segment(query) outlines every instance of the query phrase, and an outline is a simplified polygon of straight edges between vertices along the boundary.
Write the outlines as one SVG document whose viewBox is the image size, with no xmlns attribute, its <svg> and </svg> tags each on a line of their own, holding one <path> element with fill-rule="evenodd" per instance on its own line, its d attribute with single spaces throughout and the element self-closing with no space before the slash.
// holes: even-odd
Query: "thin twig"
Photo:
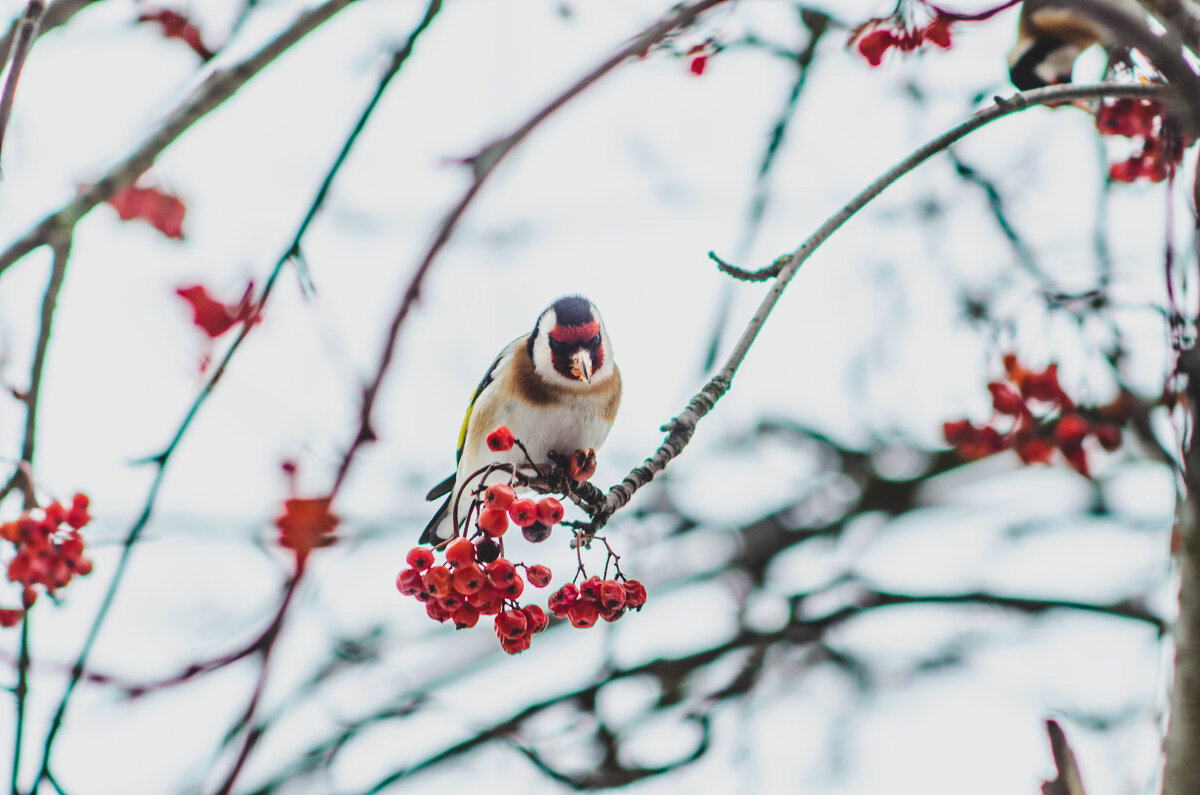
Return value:
<svg viewBox="0 0 1200 795">
<path fill-rule="evenodd" d="M 20 75 L 33 43 L 38 25 L 45 9 L 45 0 L 29 0 L 17 27 L 15 43 L 12 48 L 12 57 L 0 99 L 0 150 L 2 150 L 4 138 L 11 112 Z"/>
<path fill-rule="evenodd" d="M 261 657 L 259 674 L 255 687 L 248 704 L 237 725 L 245 726 L 246 730 L 240 750 L 230 771 L 224 782 L 217 791 L 218 795 L 229 795 L 250 754 L 266 728 L 254 726 L 254 719 L 267 683 L 270 659 L 281 632 L 285 617 L 301 579 L 303 568 L 298 566 L 296 574 L 290 580 L 275 619 L 263 638 L 263 642 L 258 650 Z"/>
<path fill-rule="evenodd" d="M 748 282 L 761 282 L 776 278 L 790 258 L 790 254 L 781 256 L 768 265 L 758 270 L 752 271 L 742 269 L 729 263 L 717 256 L 714 252 L 710 251 L 707 256 L 715 262 L 720 270 L 736 280 Z"/>
<path fill-rule="evenodd" d="M 28 691 L 28 676 L 30 667 L 29 634 L 29 612 L 27 608 L 21 622 L 21 635 L 18 665 L 18 680 L 14 692 L 16 707 L 16 721 L 14 729 L 14 746 L 12 758 L 11 783 L 11 795 L 19 795 L 18 778 L 22 749 L 26 706 Z"/>
<path fill-rule="evenodd" d="M 994 104 L 973 114 L 970 118 L 917 149 L 874 181 L 826 221 L 790 255 L 721 370 L 691 399 L 683 411 L 662 428 L 669 434 L 659 448 L 621 482 L 610 489 L 603 504 L 593 507 L 591 532 L 598 531 L 615 511 L 627 504 L 633 493 L 646 484 L 687 446 L 696 425 L 728 390 L 737 371 L 781 295 L 802 264 L 836 231 L 861 209 L 902 176 L 975 130 L 997 119 L 1038 105 L 1057 104 L 1076 100 L 1126 96 L 1160 100 L 1174 95 L 1174 89 L 1164 85 L 1104 83 L 1093 85 L 1067 85 L 1042 88 L 1016 94 L 1006 99 L 997 97 Z"/>
<path fill-rule="evenodd" d="M 451 208 L 438 226 L 434 238 L 421 258 L 392 318 L 378 364 L 370 381 L 363 389 L 359 426 L 353 440 L 342 457 L 330 494 L 334 495 L 339 491 L 360 448 L 376 439 L 372 418 L 379 390 L 391 365 L 400 330 L 420 292 L 423 281 L 435 259 L 448 242 L 460 220 L 498 164 L 546 119 L 621 63 L 646 51 L 673 31 L 689 24 L 701 14 L 728 0 L 698 0 L 692 4 L 679 6 L 632 38 L 628 43 L 557 96 L 511 133 L 493 142 L 464 162 L 472 168 L 473 180 L 459 201 Z"/>
</svg>

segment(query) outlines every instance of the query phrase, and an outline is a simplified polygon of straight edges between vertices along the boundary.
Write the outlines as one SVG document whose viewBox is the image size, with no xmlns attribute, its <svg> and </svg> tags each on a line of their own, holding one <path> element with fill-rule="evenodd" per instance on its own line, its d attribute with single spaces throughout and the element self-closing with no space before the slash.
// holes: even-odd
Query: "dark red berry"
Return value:
<svg viewBox="0 0 1200 795">
<path fill-rule="evenodd" d="M 497 559 L 500 554 L 500 549 L 499 544 L 489 538 L 485 538 L 476 543 L 476 556 L 478 561 L 485 564 L 489 563 Z"/>
<path fill-rule="evenodd" d="M 539 543 L 546 540 L 550 536 L 552 528 L 540 522 L 533 522 L 532 524 L 521 528 L 523 537 L 528 541 L 532 543 Z"/>
</svg>

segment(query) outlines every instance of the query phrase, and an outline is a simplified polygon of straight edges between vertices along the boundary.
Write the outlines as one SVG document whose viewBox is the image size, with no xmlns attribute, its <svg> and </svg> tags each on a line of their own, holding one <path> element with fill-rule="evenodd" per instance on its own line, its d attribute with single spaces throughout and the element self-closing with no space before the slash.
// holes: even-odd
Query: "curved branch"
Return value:
<svg viewBox="0 0 1200 795">
<path fill-rule="evenodd" d="M 669 433 L 659 448 L 620 483 L 611 487 L 602 503 L 592 505 L 589 532 L 596 532 L 605 525 L 612 514 L 628 503 L 634 493 L 646 484 L 686 447 L 692 436 L 696 425 L 728 390 L 740 366 L 782 294 L 802 264 L 835 232 L 861 209 L 899 179 L 928 159 L 984 125 L 1003 117 L 1039 105 L 1054 105 L 1073 101 L 1111 97 L 1131 97 L 1162 100 L 1174 95 L 1175 90 L 1165 85 L 1104 83 L 1092 85 L 1067 85 L 1046 87 L 1016 94 L 1006 99 L 997 97 L 994 104 L 973 114 L 970 118 L 918 148 L 870 184 L 827 220 L 787 258 L 770 289 L 746 327 L 722 369 L 694 396 L 682 412 L 661 429 Z"/>
</svg>

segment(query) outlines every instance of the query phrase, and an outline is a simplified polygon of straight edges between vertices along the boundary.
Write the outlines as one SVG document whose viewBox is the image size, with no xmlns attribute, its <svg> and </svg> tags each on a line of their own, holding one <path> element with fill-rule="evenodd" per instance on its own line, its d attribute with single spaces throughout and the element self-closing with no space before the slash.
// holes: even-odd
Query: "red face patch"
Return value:
<svg viewBox="0 0 1200 795">
<path fill-rule="evenodd" d="M 600 333 L 600 325 L 595 321 L 583 325 L 573 326 L 556 325 L 549 333 L 549 337 L 557 342 L 568 343 L 579 343 L 587 341 Z"/>
</svg>

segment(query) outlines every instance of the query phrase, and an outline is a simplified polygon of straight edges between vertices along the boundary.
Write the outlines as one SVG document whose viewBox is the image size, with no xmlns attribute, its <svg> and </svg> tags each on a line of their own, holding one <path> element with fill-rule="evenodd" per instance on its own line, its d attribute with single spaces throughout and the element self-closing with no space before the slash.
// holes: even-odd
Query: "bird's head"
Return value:
<svg viewBox="0 0 1200 795">
<path fill-rule="evenodd" d="M 585 388 L 609 378 L 614 371 L 609 339 L 599 312 L 589 300 L 578 295 L 559 298 L 540 315 L 536 325 L 528 340 L 527 349 L 536 371 L 549 382 L 570 388 Z"/>
</svg>

